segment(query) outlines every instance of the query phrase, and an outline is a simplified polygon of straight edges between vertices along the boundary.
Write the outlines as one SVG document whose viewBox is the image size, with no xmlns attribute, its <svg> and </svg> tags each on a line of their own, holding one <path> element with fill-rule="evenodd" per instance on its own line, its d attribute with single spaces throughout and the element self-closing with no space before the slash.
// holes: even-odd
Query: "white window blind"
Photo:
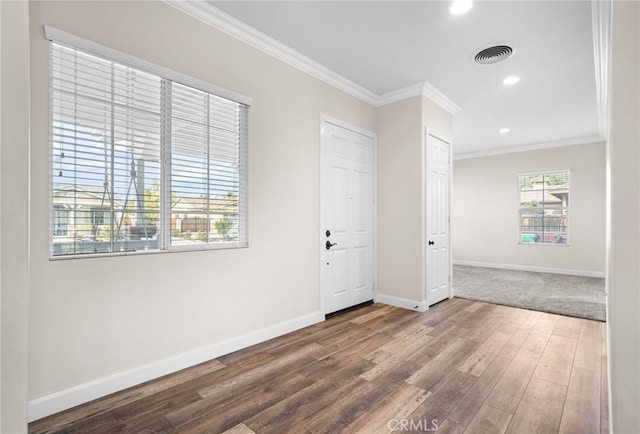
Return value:
<svg viewBox="0 0 640 434">
<path fill-rule="evenodd" d="M 51 149 L 52 154 L 50 227 L 51 257 L 75 257 L 100 254 L 120 254 L 131 252 L 243 247 L 247 245 L 247 105 L 236 102 L 144 70 L 53 41 L 50 45 Z"/>
<path fill-rule="evenodd" d="M 172 199 L 171 218 L 180 228 L 180 232 L 207 239 L 207 242 L 233 242 L 244 241 L 242 228 L 246 226 L 246 222 L 238 212 L 239 208 L 246 209 L 246 194 L 242 191 L 239 173 L 247 172 L 241 163 L 246 160 L 241 144 L 246 134 L 246 125 L 242 124 L 246 117 L 246 107 L 202 91 L 176 83 L 171 83 L 171 93 L 173 103 L 171 113 L 171 195 Z"/>
<path fill-rule="evenodd" d="M 520 243 L 527 244 L 545 244 L 564 245 L 568 244 L 569 199 L 570 187 L 570 170 L 559 170 L 522 174 L 518 174 L 518 189 L 519 225 Z"/>
</svg>

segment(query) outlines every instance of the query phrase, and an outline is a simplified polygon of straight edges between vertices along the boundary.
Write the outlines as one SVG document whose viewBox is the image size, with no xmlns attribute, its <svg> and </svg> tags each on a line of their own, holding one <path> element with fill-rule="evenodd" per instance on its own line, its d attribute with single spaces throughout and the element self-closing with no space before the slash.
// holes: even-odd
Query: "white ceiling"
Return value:
<svg viewBox="0 0 640 434">
<path fill-rule="evenodd" d="M 477 1 L 467 14 L 459 16 L 450 15 L 450 1 L 349 1 L 279 1 L 214 1 L 209 4 L 380 97 L 425 81 L 462 109 L 454 115 L 454 153 L 458 155 L 490 152 L 507 148 L 592 141 L 600 135 L 597 98 L 591 3 L 587 1 Z M 492 65 L 477 65 L 471 60 L 479 50 L 499 43 L 507 43 L 516 49 L 515 55 L 504 62 Z M 518 75 L 522 80 L 513 86 L 504 86 L 501 81 L 508 75 Z M 498 130 L 504 127 L 511 128 L 508 134 L 499 134 Z"/>
</svg>

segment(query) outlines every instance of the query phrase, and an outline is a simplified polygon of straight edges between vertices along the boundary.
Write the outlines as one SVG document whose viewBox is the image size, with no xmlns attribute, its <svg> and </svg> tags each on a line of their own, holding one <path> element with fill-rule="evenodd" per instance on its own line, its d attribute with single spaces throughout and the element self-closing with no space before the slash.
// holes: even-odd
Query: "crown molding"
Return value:
<svg viewBox="0 0 640 434">
<path fill-rule="evenodd" d="M 204 0 L 164 0 L 165 3 L 279 60 L 332 86 L 375 107 L 384 105 L 411 97 L 421 95 L 430 99 L 445 110 L 453 114 L 460 110 L 458 106 L 427 82 L 417 84 L 382 95 L 378 95 L 305 56 L 224 12 Z"/>
<path fill-rule="evenodd" d="M 459 160 L 475 158 L 479 158 L 521 152 L 532 151 L 555 148 L 604 142 L 606 139 L 602 136 L 599 135 L 595 136 L 582 137 L 557 141 L 525 145 L 515 146 L 510 147 L 469 153 L 453 154 L 453 160 Z"/>
<path fill-rule="evenodd" d="M 434 87 L 429 82 L 422 82 L 394 91 L 385 94 L 378 97 L 377 106 L 381 106 L 400 101 L 415 96 L 423 96 L 428 98 L 445 110 L 453 115 L 462 109 Z"/>
<path fill-rule="evenodd" d="M 434 87 L 429 83 L 425 81 L 423 85 L 422 95 L 428 98 L 453 115 L 454 114 L 461 110 L 461 107 L 456 104 L 442 93 Z"/>
<path fill-rule="evenodd" d="M 359 99 L 375 106 L 378 98 L 376 94 L 353 82 L 270 37 L 225 13 L 203 0 L 164 0 L 167 4 L 241 41 L 259 50 L 339 89 Z"/>
<path fill-rule="evenodd" d="M 376 106 L 382 106 L 404 100 L 413 97 L 417 96 L 422 95 L 423 83 L 418 83 L 393 91 L 387 93 L 377 97 Z"/>
<path fill-rule="evenodd" d="M 597 100 L 599 127 L 599 132 L 601 136 L 606 137 L 608 130 L 608 105 L 609 79 L 611 36 L 611 14 L 612 4 L 611 0 L 595 0 L 591 2 L 592 8 L 592 23 L 594 50 L 594 56 Z"/>
</svg>

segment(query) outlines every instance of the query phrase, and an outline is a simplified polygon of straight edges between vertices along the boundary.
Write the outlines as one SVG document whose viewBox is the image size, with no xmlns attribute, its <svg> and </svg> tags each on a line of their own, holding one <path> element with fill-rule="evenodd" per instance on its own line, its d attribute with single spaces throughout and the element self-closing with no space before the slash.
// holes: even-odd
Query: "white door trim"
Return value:
<svg viewBox="0 0 640 434">
<path fill-rule="evenodd" d="M 318 249 L 319 255 L 318 259 L 319 289 L 318 293 L 319 299 L 320 311 L 323 315 L 327 313 L 322 290 L 324 286 L 323 273 L 321 272 L 323 248 L 326 238 L 324 231 L 326 227 L 325 218 L 323 214 L 324 200 L 322 196 L 322 169 L 325 165 L 325 157 L 322 151 L 326 143 L 325 124 L 328 123 L 363 135 L 372 138 L 373 142 L 373 196 L 374 200 L 373 207 L 373 295 L 375 301 L 377 294 L 377 188 L 377 134 L 357 126 L 325 114 L 321 114 L 320 119 L 320 143 L 319 151 L 320 155 L 319 188 L 319 220 Z"/>
<path fill-rule="evenodd" d="M 449 199 L 448 204 L 449 226 L 448 248 L 449 250 L 449 274 L 450 278 L 449 287 L 449 298 L 454 297 L 453 282 L 453 262 L 451 224 L 452 197 L 453 193 L 453 167 L 453 150 L 452 141 L 448 136 L 426 126 L 423 141 L 423 148 L 424 152 L 423 165 L 423 184 L 424 189 L 423 200 L 423 225 L 422 248 L 422 257 L 424 258 L 422 266 L 423 273 L 424 301 L 427 311 L 429 308 L 429 301 L 427 297 L 428 293 L 427 262 L 426 264 L 427 256 L 428 226 L 427 219 L 428 214 L 427 206 L 428 206 L 426 198 L 428 161 L 427 162 L 428 150 L 427 146 L 428 137 L 431 136 L 448 144 L 449 146 Z"/>
</svg>

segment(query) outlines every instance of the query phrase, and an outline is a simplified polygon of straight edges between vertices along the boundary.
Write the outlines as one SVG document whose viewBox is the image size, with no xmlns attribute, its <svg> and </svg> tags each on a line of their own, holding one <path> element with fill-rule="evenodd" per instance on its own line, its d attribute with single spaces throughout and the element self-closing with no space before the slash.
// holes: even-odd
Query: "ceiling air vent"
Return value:
<svg viewBox="0 0 640 434">
<path fill-rule="evenodd" d="M 512 47 L 505 45 L 497 45 L 482 50 L 475 55 L 474 59 L 476 63 L 481 64 L 494 64 L 502 61 L 507 59 L 513 55 L 514 51 Z"/>
</svg>

